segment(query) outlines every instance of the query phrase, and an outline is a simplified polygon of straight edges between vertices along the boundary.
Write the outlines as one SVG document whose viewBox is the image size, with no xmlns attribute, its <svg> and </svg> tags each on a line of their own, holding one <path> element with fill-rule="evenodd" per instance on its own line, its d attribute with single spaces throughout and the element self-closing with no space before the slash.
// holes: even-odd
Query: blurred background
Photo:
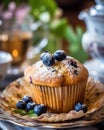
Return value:
<svg viewBox="0 0 104 130">
<path fill-rule="evenodd" d="M 56 50 L 61 48 L 66 50 L 69 55 L 73 56 L 79 60 L 83 63 L 88 57 L 88 56 L 83 50 L 81 46 L 81 37 L 83 33 L 85 30 L 85 26 L 84 22 L 78 19 L 79 12 L 83 10 L 83 9 L 88 8 L 94 4 L 94 0 L 83 0 L 85 1 L 77 0 L 52 0 L 48 1 L 44 0 L 21 0 L 23 1 L 17 0 L 1 0 L 0 3 L 0 20 L 1 18 L 0 25 L 0 50 L 5 50 L 10 52 L 13 56 L 14 60 L 13 64 L 19 64 L 24 60 L 26 52 L 28 48 L 29 47 L 27 47 L 32 38 L 32 44 L 36 49 L 32 51 L 32 49 L 28 54 L 27 58 L 31 58 L 29 60 L 39 53 L 39 51 L 49 50 L 49 51 L 53 52 Z M 22 43 L 16 45 L 17 43 L 18 39 L 16 39 L 18 34 L 22 33 L 21 34 Z M 7 39 L 8 31 L 10 31 L 9 34 L 10 35 L 8 41 Z M 15 47 L 13 51 L 13 45 L 14 47 L 15 45 L 17 49 L 16 51 Z M 39 44 L 42 40 L 43 38 L 43 41 L 41 45 Z M 4 41 L 6 42 L 6 39 L 8 43 L 3 43 Z M 5 34 L 2 37 L 1 34 Z M 7 46 L 12 46 L 12 47 L 11 48 Z M 24 45 L 19 45 L 21 44 L 26 44 Z M 40 45 L 39 48 L 38 47 L 37 49 L 38 45 Z M 21 47 L 22 48 L 23 47 L 24 48 L 20 50 Z M 9 45 L 4 45 L 4 44 L 8 44 Z M 16 55 L 20 55 L 20 57 L 18 56 Z M 12 33 L 13 30 L 13 35 Z"/>
<path fill-rule="evenodd" d="M 81 21 L 78 17 L 81 11 L 87 9 L 96 4 L 94 0 L 0 0 L 0 50 L 8 52 L 12 55 L 13 61 L 12 59 L 11 65 L 3 82 L 0 82 L 0 87 L 4 87 L 14 80 L 22 76 L 23 76 L 23 72 L 26 67 L 34 63 L 40 58 L 40 54 L 44 51 L 49 51 L 52 53 L 57 50 L 60 49 L 64 49 L 67 53 L 69 55 L 75 58 L 81 62 L 81 63 L 85 63 L 87 60 L 91 59 L 89 53 L 85 52 L 82 46 L 82 37 L 86 30 L 86 26 L 84 21 Z M 99 77 L 101 76 L 101 78 L 98 78 L 104 83 L 104 59 L 103 61 L 101 71 L 103 73 L 99 73 Z M 102 48 L 102 45 L 100 49 L 102 57 L 104 57 L 104 45 Z M 92 66 L 93 68 L 101 68 L 99 67 L 99 63 L 98 61 L 98 66 L 94 63 L 94 67 Z M 98 75 L 98 73 L 96 74 L 94 69 L 94 75 Z M 104 38 L 104 32 L 103 34 L 103 40 Z M 1 69 L 2 69 L 4 65 L 2 65 Z M 93 47 L 91 44 L 92 49 L 91 52 Z M 101 128 L 103 128 L 102 125 Z"/>
<path fill-rule="evenodd" d="M 67 53 L 68 55 L 72 56 L 77 59 L 82 63 L 84 63 L 87 59 L 91 59 L 88 53 L 83 50 L 81 41 L 83 33 L 85 32 L 86 28 L 85 24 L 83 21 L 79 20 L 78 16 L 79 14 L 82 10 L 90 8 L 91 6 L 95 4 L 93 0 L 83 0 L 85 1 L 77 0 L 48 0 L 50 1 L 42 0 L 21 0 L 23 1 L 17 0 L 0 0 L 0 50 L 6 51 L 10 53 L 12 55 L 13 59 L 12 63 L 11 64 L 11 68 L 9 68 L 8 73 L 9 74 L 17 75 L 18 74 L 23 73 L 23 72 L 27 65 L 30 65 L 36 62 L 39 58 L 40 53 L 44 51 L 49 51 L 52 53 L 57 50 L 60 49 L 64 49 Z"/>
</svg>

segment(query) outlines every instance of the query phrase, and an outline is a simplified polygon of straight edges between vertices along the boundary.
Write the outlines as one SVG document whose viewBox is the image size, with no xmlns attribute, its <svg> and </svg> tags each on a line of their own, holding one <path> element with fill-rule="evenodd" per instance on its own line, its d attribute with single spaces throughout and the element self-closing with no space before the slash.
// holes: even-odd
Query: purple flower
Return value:
<svg viewBox="0 0 104 130">
<path fill-rule="evenodd" d="M 2 18 L 6 20 L 11 19 L 13 15 L 13 13 L 11 11 L 7 10 L 2 13 Z"/>
<path fill-rule="evenodd" d="M 16 9 L 16 5 L 15 2 L 10 2 L 8 6 L 8 10 L 13 11 Z"/>
<path fill-rule="evenodd" d="M 17 8 L 15 13 L 15 17 L 18 24 L 21 24 L 27 15 L 29 14 L 30 8 L 29 6 L 21 6 Z"/>
<path fill-rule="evenodd" d="M 0 15 L 3 20 L 5 20 L 16 19 L 14 20 L 19 22 L 17 23 L 22 23 L 26 16 L 29 14 L 30 8 L 28 5 L 21 5 L 17 7 L 15 2 L 10 2 L 7 9 L 5 10 L 3 9 L 3 5 L 0 5 Z"/>
</svg>

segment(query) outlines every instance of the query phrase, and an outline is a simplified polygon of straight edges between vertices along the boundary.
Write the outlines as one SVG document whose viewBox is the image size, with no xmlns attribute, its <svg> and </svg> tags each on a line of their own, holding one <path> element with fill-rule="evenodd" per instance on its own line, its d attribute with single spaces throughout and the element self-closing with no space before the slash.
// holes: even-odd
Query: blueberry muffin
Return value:
<svg viewBox="0 0 104 130">
<path fill-rule="evenodd" d="M 36 103 L 40 104 L 44 104 L 47 105 L 49 113 L 50 112 L 57 113 L 68 112 L 73 109 L 75 104 L 79 102 L 82 103 L 83 103 L 84 95 L 87 81 L 88 77 L 88 72 L 87 70 L 80 62 L 73 58 L 69 56 L 68 57 L 64 51 L 65 50 L 59 50 L 54 53 L 55 54 L 50 54 L 49 52 L 45 52 L 41 54 L 40 61 L 39 61 L 31 66 L 30 66 L 25 70 L 24 75 L 25 80 L 30 83 L 31 91 L 34 91 L 34 96 Z"/>
</svg>

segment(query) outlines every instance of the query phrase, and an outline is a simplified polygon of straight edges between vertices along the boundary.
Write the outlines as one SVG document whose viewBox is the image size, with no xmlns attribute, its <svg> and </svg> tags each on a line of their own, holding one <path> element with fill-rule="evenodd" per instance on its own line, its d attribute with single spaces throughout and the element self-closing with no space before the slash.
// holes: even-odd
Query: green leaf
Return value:
<svg viewBox="0 0 104 130">
<path fill-rule="evenodd" d="M 68 22 L 66 18 L 61 18 L 63 19 L 58 19 L 52 22 L 50 26 L 50 30 L 52 34 L 53 33 L 56 37 L 58 37 L 62 38 L 60 39 L 65 38 L 65 31 L 68 26 Z"/>
<path fill-rule="evenodd" d="M 28 113 L 28 115 L 34 114 L 34 110 L 30 110 Z"/>
<path fill-rule="evenodd" d="M 37 117 L 38 116 L 35 112 L 34 114 L 34 110 L 30 110 L 27 115 L 30 117 L 34 117 L 33 116 Z"/>
<path fill-rule="evenodd" d="M 69 44 L 73 43 L 77 43 L 75 42 L 78 41 L 78 38 L 76 34 L 71 25 L 70 25 L 66 28 L 65 35 L 66 39 L 71 43 Z"/>
<path fill-rule="evenodd" d="M 28 113 L 24 110 L 20 109 L 17 109 L 12 112 L 15 112 L 17 114 L 21 114 L 22 116 L 27 114 Z"/>
<path fill-rule="evenodd" d="M 57 5 L 55 1 L 56 0 L 30 0 L 28 1 L 31 8 L 31 15 L 32 13 L 35 17 L 36 18 L 37 17 L 36 14 L 40 15 L 42 12 L 47 11 L 51 14 L 49 15 L 53 15 L 57 7 Z"/>
<path fill-rule="evenodd" d="M 87 53 L 80 49 L 80 50 L 75 51 L 77 52 L 71 52 L 70 55 L 78 60 L 82 63 L 84 63 L 88 57 L 88 53 Z"/>
<path fill-rule="evenodd" d="M 83 29 L 79 26 L 77 26 L 76 29 L 76 33 L 78 37 L 79 40 L 81 40 L 82 36 L 83 32 L 84 33 Z"/>
<path fill-rule="evenodd" d="M 25 110 L 19 109 L 17 109 L 13 111 L 14 113 L 19 114 L 23 116 L 26 115 L 30 117 L 34 117 L 33 116 L 37 117 L 38 115 L 34 113 L 34 110 L 29 110 L 31 111 L 27 112 Z"/>
<path fill-rule="evenodd" d="M 80 48 L 80 47 L 78 43 L 74 43 L 70 45 L 70 52 L 75 52 L 81 49 Z"/>
</svg>

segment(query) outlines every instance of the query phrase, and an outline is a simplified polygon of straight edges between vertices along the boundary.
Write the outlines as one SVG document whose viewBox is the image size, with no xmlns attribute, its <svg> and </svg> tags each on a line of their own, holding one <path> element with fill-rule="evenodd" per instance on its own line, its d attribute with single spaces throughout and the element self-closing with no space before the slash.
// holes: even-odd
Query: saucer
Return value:
<svg viewBox="0 0 104 130">
<path fill-rule="evenodd" d="M 34 127 L 49 128 L 73 128 L 83 126 L 87 126 L 101 122 L 104 118 L 104 85 L 101 83 L 97 81 L 94 81 L 94 79 L 89 77 L 89 79 L 87 83 L 86 88 L 84 102 L 87 105 L 88 109 L 86 113 L 85 114 L 82 110 L 78 112 L 72 110 L 67 113 L 62 113 L 58 114 L 48 113 L 43 114 L 37 117 L 34 117 L 22 116 L 19 114 L 14 113 L 13 110 L 15 109 L 15 105 L 17 101 L 21 99 L 24 95 L 28 95 L 32 97 L 33 99 L 33 93 L 29 88 L 28 84 L 26 82 L 23 77 L 22 77 L 13 82 L 9 85 L 6 88 L 3 92 L 0 97 L 0 119 L 3 120 L 7 121 L 20 126 Z"/>
</svg>

